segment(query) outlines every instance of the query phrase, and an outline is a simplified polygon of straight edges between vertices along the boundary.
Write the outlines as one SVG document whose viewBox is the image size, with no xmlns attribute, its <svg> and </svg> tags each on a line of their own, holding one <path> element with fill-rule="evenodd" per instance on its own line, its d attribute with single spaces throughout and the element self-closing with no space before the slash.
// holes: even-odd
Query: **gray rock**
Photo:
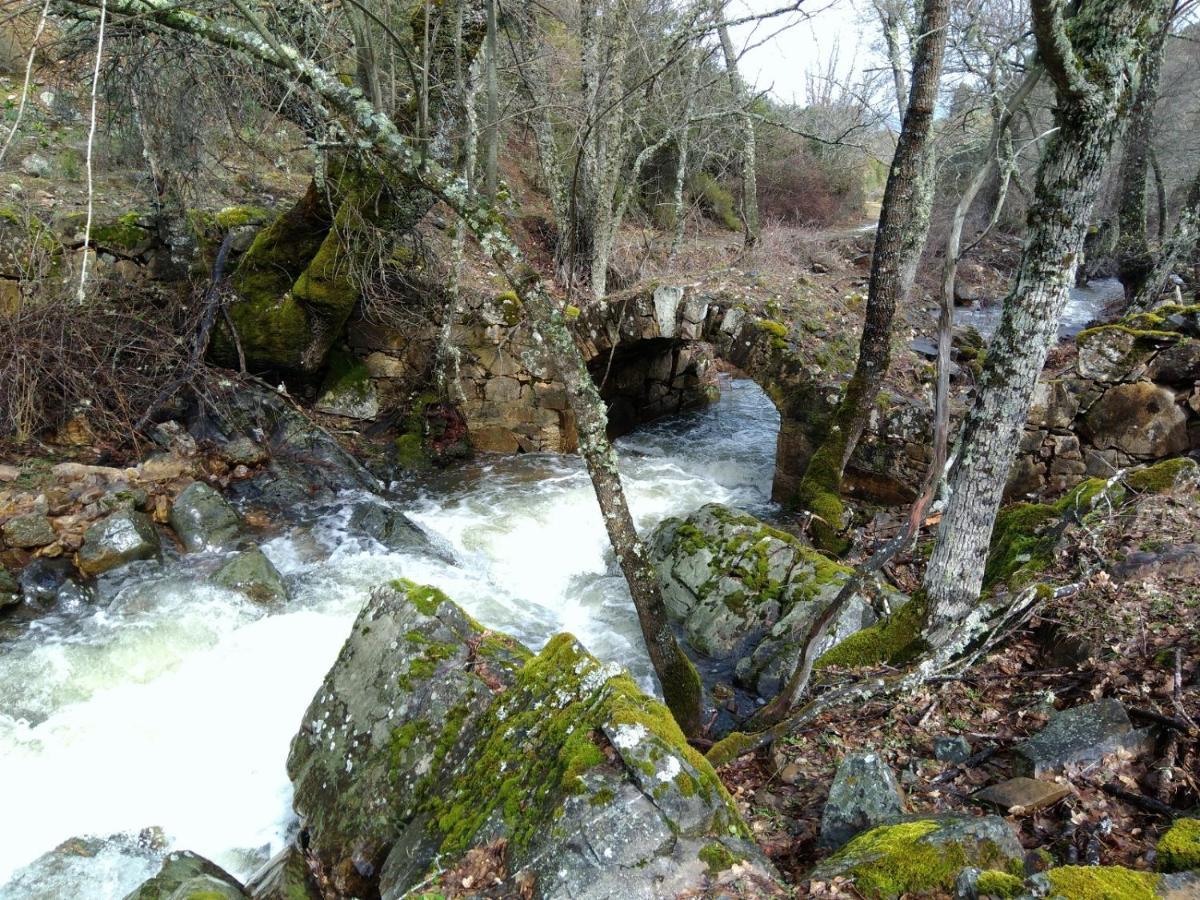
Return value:
<svg viewBox="0 0 1200 900">
<path fill-rule="evenodd" d="M 557 636 L 535 657 L 511 639 L 485 631 L 438 591 L 401 582 L 374 591 L 304 718 L 288 759 L 297 809 L 308 835 L 308 849 L 338 894 L 397 899 L 422 882 L 434 864 L 449 868 L 471 847 L 506 838 L 506 862 L 513 879 L 533 875 L 540 897 L 660 897 L 696 890 L 706 883 L 715 845 L 769 879 L 774 871 L 751 844 L 733 836 L 741 823 L 704 759 L 688 749 L 666 712 L 617 671 L 600 664 L 567 635 Z"/>
<path fill-rule="evenodd" d="M 244 593 L 253 600 L 264 603 L 275 602 L 285 602 L 288 598 L 287 589 L 279 572 L 260 549 L 252 549 L 238 554 L 220 567 L 213 575 L 213 582 L 221 586 Z"/>
<path fill-rule="evenodd" d="M 76 556 L 77 565 L 84 574 L 95 576 L 135 560 L 149 559 L 158 555 L 160 547 L 159 536 L 151 520 L 143 513 L 125 510 L 114 513 L 87 529 L 82 546 Z"/>
<path fill-rule="evenodd" d="M 963 869 L 957 876 L 954 887 L 954 900 L 978 900 L 978 881 L 982 871 L 975 867 L 970 866 Z"/>
<path fill-rule="evenodd" d="M 321 895 L 310 875 L 307 863 L 301 851 L 294 844 L 290 844 L 253 874 L 246 883 L 245 890 L 253 900 L 322 900 Z"/>
<path fill-rule="evenodd" d="M 52 171 L 52 166 L 49 160 L 37 153 L 32 153 L 21 159 L 20 168 L 23 173 L 31 177 L 44 178 L 49 177 Z"/>
<path fill-rule="evenodd" d="M 341 383 L 327 387 L 315 403 L 315 408 L 323 413 L 355 419 L 373 419 L 379 414 L 380 406 L 378 395 L 373 381 L 367 376 L 361 380 L 351 383 Z"/>
<path fill-rule="evenodd" d="M 231 489 L 237 495 L 264 509 L 283 512 L 294 518 L 298 507 L 332 501 L 339 492 L 350 490 L 379 492 L 381 484 L 330 435 L 299 412 L 283 396 L 259 387 L 230 384 L 216 386 L 218 416 L 192 423 L 197 437 L 209 437 L 228 442 L 230 437 L 248 437 L 265 447 L 269 454 L 267 464 L 253 478 L 235 482 Z"/>
<path fill-rule="evenodd" d="M 0 527 L 0 534 L 9 546 L 18 548 L 31 549 L 49 545 L 56 540 L 55 532 L 47 516 L 37 513 L 30 513 L 11 518 Z"/>
<path fill-rule="evenodd" d="M 850 572 L 794 538 L 750 516 L 711 503 L 683 520 L 667 519 L 651 537 L 651 554 L 669 614 L 682 624 L 688 646 L 699 654 L 713 660 L 734 660 L 737 681 L 767 699 L 775 695 L 796 664 L 811 623 L 834 598 Z M 830 626 L 820 648 L 821 652 L 875 621 L 876 615 L 863 597 L 855 595 Z M 898 594 L 890 598 L 893 608 L 901 607 L 906 599 Z"/>
<path fill-rule="evenodd" d="M 907 816 L 893 822 L 877 826 L 855 838 L 809 873 L 808 880 L 828 882 L 835 878 L 856 878 L 873 870 L 899 874 L 905 870 L 901 864 L 889 865 L 889 860 L 896 854 L 928 852 L 930 846 L 948 855 L 952 852 L 967 865 L 981 869 L 1005 869 L 1023 859 L 1022 848 L 1012 828 L 999 816 L 976 817 L 954 814 L 931 816 Z M 866 896 L 878 896 L 892 900 L 902 895 L 919 896 L 940 891 L 949 893 L 953 890 L 959 872 L 955 871 L 948 874 L 943 882 L 935 884 L 897 885 L 897 879 L 889 878 L 889 886 L 900 887 L 899 891 L 874 891 L 864 884 L 856 884 L 858 892 Z"/>
<path fill-rule="evenodd" d="M 1145 749 L 1149 738 L 1148 729 L 1134 730 L 1124 707 L 1119 701 L 1110 698 L 1076 707 L 1054 714 L 1045 728 L 1038 734 L 1015 747 L 1014 768 L 1021 774 L 1034 778 L 1059 771 L 1067 765 L 1094 762 L 1121 750 L 1136 754 Z"/>
<path fill-rule="evenodd" d="M 824 849 L 837 849 L 861 831 L 898 817 L 904 812 L 905 802 L 901 789 L 891 768 L 874 752 L 849 755 L 839 765 L 823 811 L 818 846 Z"/>
<path fill-rule="evenodd" d="M 421 530 L 400 511 L 382 503 L 371 501 L 362 501 L 352 508 L 348 524 L 351 529 L 368 535 L 390 550 L 408 550 L 421 551 L 428 548 L 429 541 Z"/>
<path fill-rule="evenodd" d="M 97 501 L 98 508 L 104 512 L 113 512 L 119 510 L 140 510 L 145 509 L 149 502 L 149 497 L 146 491 L 139 488 L 125 488 L 108 492 Z"/>
<path fill-rule="evenodd" d="M 206 550 L 227 549 L 235 544 L 241 529 L 241 521 L 236 511 L 215 489 L 202 482 L 193 482 L 176 497 L 170 512 L 169 521 L 185 548 L 191 552 Z"/>
<path fill-rule="evenodd" d="M 269 458 L 269 454 L 265 448 L 250 438 L 243 436 L 239 436 L 229 441 L 222 446 L 219 451 L 221 457 L 232 465 L 256 466 L 266 462 Z"/>
<path fill-rule="evenodd" d="M 963 762 L 971 756 L 972 750 L 970 742 L 962 735 L 954 736 L 937 736 L 933 738 L 933 750 L 935 759 L 953 764 Z"/>
<path fill-rule="evenodd" d="M 203 857 L 187 851 L 170 853 L 164 860 L 159 872 L 125 897 L 125 900 L 190 900 L 196 893 L 204 896 L 206 900 L 238 900 L 247 896 L 238 881 L 220 867 Z"/>
<path fill-rule="evenodd" d="M 45 603 L 89 602 L 92 598 L 92 592 L 74 579 L 75 567 L 69 559 L 60 557 L 55 559 L 39 558 L 33 560 L 21 570 L 19 577 L 19 585 L 25 599 L 30 602 Z"/>
</svg>

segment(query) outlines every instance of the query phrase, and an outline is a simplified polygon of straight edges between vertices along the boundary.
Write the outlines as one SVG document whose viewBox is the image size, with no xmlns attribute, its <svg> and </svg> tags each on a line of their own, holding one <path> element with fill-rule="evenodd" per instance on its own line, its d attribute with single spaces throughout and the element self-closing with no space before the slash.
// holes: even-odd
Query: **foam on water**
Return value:
<svg viewBox="0 0 1200 900">
<path fill-rule="evenodd" d="M 217 557 L 188 557 L 140 567 L 125 584 L 108 586 L 96 608 L 43 620 L 0 648 L 0 770 L 3 774 L 5 815 L 0 816 L 0 885 L 40 855 L 73 836 L 133 834 L 153 825 L 162 828 L 171 847 L 205 854 L 242 878 L 283 844 L 294 821 L 285 763 L 290 740 L 372 586 L 400 576 L 439 586 L 487 625 L 511 632 L 536 648 L 562 629 L 575 633 L 597 656 L 626 665 L 647 687 L 653 684 L 626 588 L 612 557 L 589 481 L 578 458 L 539 454 L 481 462 L 453 473 L 454 483 L 426 486 L 406 511 L 454 552 L 455 560 L 387 551 L 368 538 L 348 533 L 346 511 L 286 532 L 261 547 L 288 580 L 293 599 L 282 609 L 265 609 L 205 582 Z M 708 409 L 656 423 L 618 442 L 630 504 L 642 533 L 664 518 L 716 501 L 762 511 L 768 508 L 778 417 L 766 396 L 749 381 L 725 381 L 722 401 Z M 121 897 L 157 867 L 143 852 L 125 852 L 120 838 L 93 857 L 73 857 L 46 869 L 27 870 L 0 889 L 3 900 L 66 896 L 85 898 Z"/>
</svg>

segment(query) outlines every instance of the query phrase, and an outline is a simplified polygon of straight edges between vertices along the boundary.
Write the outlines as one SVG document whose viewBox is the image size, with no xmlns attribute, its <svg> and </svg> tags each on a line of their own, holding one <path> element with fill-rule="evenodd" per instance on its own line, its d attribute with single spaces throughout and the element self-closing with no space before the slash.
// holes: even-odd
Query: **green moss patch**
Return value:
<svg viewBox="0 0 1200 900">
<path fill-rule="evenodd" d="M 1133 871 L 1119 866 L 1102 866 L 1090 867 L 1069 866 L 1049 870 L 1048 875 L 1053 893 L 1061 896 L 1068 900 L 1154 900 L 1158 895 L 1157 888 L 1159 877 L 1153 873 Z"/>
<path fill-rule="evenodd" d="M 911 600 L 892 615 L 856 633 L 829 650 L 816 661 L 815 668 L 825 668 L 830 666 L 857 667 L 882 664 L 902 665 L 913 660 L 927 648 L 921 636 L 924 623 L 925 603 L 919 591 Z"/>
<path fill-rule="evenodd" d="M 1141 469 L 1130 474 L 1125 483 L 1133 490 L 1139 493 L 1164 493 L 1172 489 L 1180 480 L 1182 476 L 1195 477 L 1200 468 L 1194 460 L 1184 457 L 1164 461 Z"/>
<path fill-rule="evenodd" d="M 1159 871 L 1167 873 L 1200 870 L 1200 819 L 1190 818 L 1181 818 L 1176 821 L 1160 840 L 1157 847 L 1157 866 Z"/>
<path fill-rule="evenodd" d="M 996 870 L 990 870 L 980 873 L 977 883 L 977 892 L 980 897 L 1005 898 L 1014 898 L 1020 896 L 1024 893 L 1024 883 L 1022 879 L 1010 873 Z"/>
</svg>

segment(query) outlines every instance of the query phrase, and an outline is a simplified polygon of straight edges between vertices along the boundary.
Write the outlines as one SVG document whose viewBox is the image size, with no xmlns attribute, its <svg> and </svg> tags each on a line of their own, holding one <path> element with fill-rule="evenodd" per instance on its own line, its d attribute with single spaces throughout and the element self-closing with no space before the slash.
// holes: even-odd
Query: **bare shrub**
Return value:
<svg viewBox="0 0 1200 900">
<path fill-rule="evenodd" d="M 119 448 L 136 443 L 135 425 L 164 388 L 187 370 L 199 304 L 164 303 L 157 291 L 137 291 L 118 284 L 96 282 L 97 298 L 82 306 L 63 300 L 25 305 L 11 316 L 0 316 L 0 442 L 23 443 L 80 417 L 97 442 Z"/>
</svg>

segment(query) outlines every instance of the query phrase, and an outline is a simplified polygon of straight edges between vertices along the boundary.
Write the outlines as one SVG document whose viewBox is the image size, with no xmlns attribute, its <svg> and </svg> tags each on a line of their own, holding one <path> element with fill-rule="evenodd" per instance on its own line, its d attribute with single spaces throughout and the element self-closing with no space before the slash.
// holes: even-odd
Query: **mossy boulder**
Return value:
<svg viewBox="0 0 1200 900">
<path fill-rule="evenodd" d="M 180 492 L 172 504 L 169 516 L 169 521 L 183 545 L 190 552 L 225 549 L 235 545 L 241 531 L 241 519 L 230 503 L 213 488 L 202 482 L 194 482 Z"/>
<path fill-rule="evenodd" d="M 220 567 L 214 574 L 212 579 L 214 583 L 242 593 L 257 602 L 266 603 L 286 601 L 288 597 L 287 590 L 280 573 L 260 549 L 252 549 L 238 554 Z"/>
<path fill-rule="evenodd" d="M 1192 818 L 1179 818 L 1162 837 L 1157 846 L 1157 866 L 1160 871 L 1169 873 L 1188 871 L 1200 871 L 1200 819 Z"/>
<path fill-rule="evenodd" d="M 160 548 L 159 536 L 150 518 L 141 512 L 123 510 L 112 514 L 88 528 L 84 536 L 84 542 L 76 556 L 77 567 L 86 575 L 99 575 L 132 561 L 150 559 L 158 555 Z"/>
<path fill-rule="evenodd" d="M 399 897 L 422 881 L 432 865 L 450 866 L 473 847 L 506 838 L 505 864 L 512 876 L 529 869 L 542 896 L 608 897 L 650 894 L 661 885 L 672 895 L 701 886 L 711 863 L 699 854 L 714 841 L 769 873 L 712 769 L 687 744 L 665 708 L 641 692 L 626 675 L 595 660 L 570 635 L 559 635 L 535 656 L 511 638 L 485 630 L 437 590 L 400 581 L 375 590 L 306 714 L 287 763 L 295 788 L 295 806 L 307 830 L 310 851 L 336 890 L 349 894 L 377 892 L 386 900 Z"/>
<path fill-rule="evenodd" d="M 687 642 L 695 653 L 714 661 L 734 661 L 737 681 L 766 699 L 775 696 L 797 662 L 811 622 L 832 601 L 851 572 L 795 538 L 748 515 L 711 503 L 684 519 L 667 519 L 651 537 L 651 556 L 656 566 L 665 602 L 672 617 L 682 623 Z M 863 597 L 856 594 L 830 626 L 824 644 L 828 648 L 877 620 L 871 606 Z M 894 606 L 902 606 L 906 598 L 897 594 L 890 597 Z"/>
<path fill-rule="evenodd" d="M 1076 336 L 1077 354 L 1076 370 L 1080 377 L 1088 380 L 1111 383 L 1133 381 L 1143 375 L 1159 351 L 1180 341 L 1182 336 L 1172 332 L 1135 326 L 1148 324 L 1144 322 L 1127 323 L 1123 322 L 1082 331 Z"/>
<path fill-rule="evenodd" d="M 968 866 L 1017 873 L 1023 871 L 1021 846 L 1012 830 L 1004 820 L 995 816 L 976 817 L 947 814 L 928 817 L 910 817 L 874 828 L 856 837 L 839 851 L 816 867 L 808 876 L 810 880 L 827 882 L 835 878 L 850 878 L 858 894 L 873 900 L 952 892 L 960 870 Z"/>
<path fill-rule="evenodd" d="M 219 866 L 198 854 L 185 851 L 171 853 L 164 860 L 159 872 L 126 896 L 125 900 L 241 900 L 247 896 L 239 882 Z"/>
</svg>

